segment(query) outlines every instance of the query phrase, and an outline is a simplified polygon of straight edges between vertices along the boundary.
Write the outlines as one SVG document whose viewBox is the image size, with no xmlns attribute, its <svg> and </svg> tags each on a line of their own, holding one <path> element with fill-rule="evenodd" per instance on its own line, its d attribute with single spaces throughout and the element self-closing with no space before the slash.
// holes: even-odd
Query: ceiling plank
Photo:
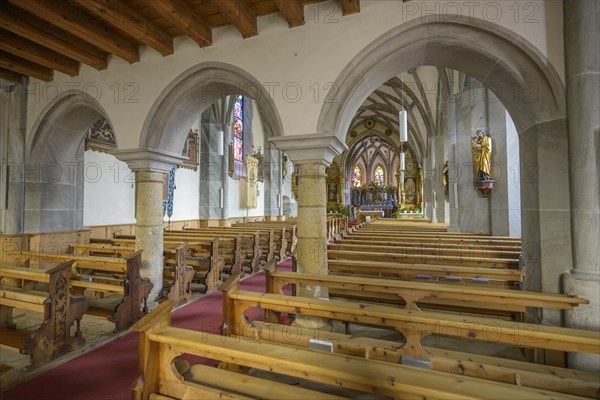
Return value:
<svg viewBox="0 0 600 400">
<path fill-rule="evenodd" d="M 37 64 L 2 51 L 0 51 L 0 67 L 21 74 L 37 78 L 38 79 L 49 82 L 53 79 L 54 71 L 51 69 Z"/>
<path fill-rule="evenodd" d="M 3 68 L 0 68 L 0 79 L 11 81 L 17 83 L 22 83 L 26 76 Z"/>
<path fill-rule="evenodd" d="M 173 54 L 173 40 L 159 28 L 120 0 L 73 0 L 77 4 L 99 18 L 136 39 L 140 42 L 150 46 L 164 56 Z"/>
<path fill-rule="evenodd" d="M 213 3 L 217 5 L 223 15 L 228 22 L 236 27 L 241 33 L 244 39 L 258 35 L 257 23 L 257 19 L 253 11 L 240 0 L 213 0 Z"/>
<path fill-rule="evenodd" d="M 347 15 L 358 13 L 360 12 L 360 0 L 340 0 L 341 7 L 342 9 L 342 13 L 344 16 Z"/>
<path fill-rule="evenodd" d="M 79 62 L 54 51 L 23 38 L 10 32 L 0 30 L 0 49 L 6 52 L 41 65 L 61 72 L 71 76 L 79 75 Z"/>
<path fill-rule="evenodd" d="M 107 68 L 108 62 L 108 54 L 103 52 L 89 44 L 80 40 L 74 36 L 59 30 L 40 20 L 20 10 L 11 7 L 6 4 L 2 4 L 0 8 L 0 27 L 17 35 L 18 35 L 73 59 L 91 66 L 99 70 L 103 70 Z"/>
<path fill-rule="evenodd" d="M 35 16 L 71 33 L 106 51 L 111 53 L 131 63 L 139 62 L 139 51 L 138 46 L 122 36 L 117 34 L 69 4 L 61 1 L 52 2 L 29 0 L 7 0 L 13 5 L 31 13 Z"/>
<path fill-rule="evenodd" d="M 146 3 L 155 10 L 161 13 L 162 17 L 176 25 L 188 36 L 195 41 L 202 47 L 204 47 L 212 45 L 212 31 L 199 14 L 193 12 L 191 8 L 184 2 L 179 0 L 153 0 Z"/>
<path fill-rule="evenodd" d="M 304 8 L 303 4 L 301 0 L 275 0 L 275 3 L 281 14 L 285 17 L 288 22 L 290 28 L 300 26 L 305 24 Z"/>
</svg>

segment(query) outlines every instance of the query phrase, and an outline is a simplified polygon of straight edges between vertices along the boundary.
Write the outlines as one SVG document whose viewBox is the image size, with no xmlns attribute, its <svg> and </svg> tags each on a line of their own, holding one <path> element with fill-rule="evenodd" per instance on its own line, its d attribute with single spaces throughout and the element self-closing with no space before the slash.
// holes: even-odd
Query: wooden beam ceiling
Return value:
<svg viewBox="0 0 600 400">
<path fill-rule="evenodd" d="M 53 79 L 53 69 L 74 77 L 79 73 L 81 63 L 100 70 L 107 69 L 109 56 L 113 54 L 131 63 L 139 62 L 139 46 L 146 45 L 166 56 L 174 53 L 173 37 L 187 35 L 202 47 L 212 45 L 212 28 L 233 24 L 245 39 L 258 35 L 257 17 L 280 12 L 290 27 L 298 27 L 305 23 L 304 6 L 325 0 L 0 0 L 0 78 L 15 81 L 22 81 L 23 77 L 29 76 L 48 81 Z M 359 12 L 360 6 L 359 0 L 339 0 L 344 15 Z"/>
<path fill-rule="evenodd" d="M 192 11 L 188 5 L 184 2 L 179 0 L 153 0 L 147 3 L 152 8 L 160 12 L 162 17 L 169 20 L 174 24 L 179 26 L 184 33 L 198 43 L 202 47 L 208 46 L 212 45 L 212 31 L 199 15 Z"/>
<path fill-rule="evenodd" d="M 0 79 L 1 79 L 17 83 L 21 83 L 26 77 L 26 76 L 3 68 L 0 68 Z"/>
<path fill-rule="evenodd" d="M 165 57 L 173 53 L 173 42 L 172 38 L 164 33 L 156 26 L 120 0 L 72 0 L 77 4 L 95 16 L 114 27 L 124 32 L 140 42 L 153 48 Z"/>
<path fill-rule="evenodd" d="M 80 62 L 91 66 L 99 70 L 103 70 L 107 68 L 108 62 L 108 54 L 95 47 L 68 33 L 61 30 L 57 29 L 27 13 L 9 6 L 3 3 L 0 9 L 0 27 L 11 32 Z"/>
<path fill-rule="evenodd" d="M 288 22 L 290 28 L 300 26 L 305 24 L 304 6 L 301 0 L 275 0 L 275 3 L 278 9 Z"/>
<path fill-rule="evenodd" d="M 30 76 L 45 81 L 52 81 L 54 73 L 52 69 L 45 67 L 39 65 L 6 52 L 0 50 L 0 67 L 20 74 Z"/>
<path fill-rule="evenodd" d="M 0 50 L 49 68 L 59 71 L 71 76 L 77 75 L 79 71 L 79 62 L 54 51 L 23 38 L 10 32 L 6 31 L 0 29 Z"/>
<path fill-rule="evenodd" d="M 342 8 L 342 12 L 343 16 L 361 12 L 360 11 L 360 0 L 340 0 L 340 3 Z"/>
<path fill-rule="evenodd" d="M 244 38 L 249 38 L 258 34 L 257 23 L 257 18 L 253 11 L 245 4 L 240 0 L 212 0 L 222 13 L 227 21 L 238 29 Z"/>
<path fill-rule="evenodd" d="M 139 53 L 138 46 L 130 40 L 116 33 L 105 26 L 99 23 L 74 7 L 62 1 L 54 1 L 50 2 L 30 0 L 7 0 L 13 5 L 31 13 L 37 17 L 71 33 L 91 43 L 107 52 L 112 53 L 131 63 L 139 61 Z"/>
</svg>

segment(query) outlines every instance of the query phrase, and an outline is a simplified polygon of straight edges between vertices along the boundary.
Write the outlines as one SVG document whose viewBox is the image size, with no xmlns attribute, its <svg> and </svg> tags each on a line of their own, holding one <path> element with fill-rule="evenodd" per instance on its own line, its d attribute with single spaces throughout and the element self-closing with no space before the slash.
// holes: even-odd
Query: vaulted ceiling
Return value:
<svg viewBox="0 0 600 400">
<path fill-rule="evenodd" d="M 425 152 L 428 138 L 445 132 L 438 132 L 446 99 L 451 95 L 462 91 L 465 80 L 465 75 L 453 69 L 424 66 L 400 74 L 386 82 L 373 92 L 363 103 L 356 113 L 350 128 L 350 137 L 356 136 L 353 132 L 362 130 L 361 127 L 379 124 L 386 127 L 389 135 L 398 136 L 398 112 L 404 108 L 408 111 L 409 129 L 409 146 L 418 160 Z"/>
<path fill-rule="evenodd" d="M 323 0 L 0 0 L 0 78 L 17 81 L 26 76 L 34 77 L 45 81 L 52 81 L 55 70 L 71 76 L 78 75 L 80 64 L 85 64 L 100 70 L 106 69 L 111 55 L 117 56 L 131 63 L 139 62 L 140 46 L 149 46 L 164 56 L 174 53 L 173 39 L 178 36 L 186 35 L 202 47 L 211 46 L 213 42 L 212 29 L 232 24 L 244 39 L 258 35 L 257 17 L 279 13 L 286 19 L 290 29 L 305 24 L 304 5 L 325 1 Z M 343 15 L 360 12 L 360 0 L 337 0 Z"/>
</svg>

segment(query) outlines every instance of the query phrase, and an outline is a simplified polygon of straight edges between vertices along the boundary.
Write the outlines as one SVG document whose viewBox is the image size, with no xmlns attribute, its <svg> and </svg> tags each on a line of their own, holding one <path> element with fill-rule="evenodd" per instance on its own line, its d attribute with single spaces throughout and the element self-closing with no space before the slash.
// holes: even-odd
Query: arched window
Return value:
<svg viewBox="0 0 600 400">
<path fill-rule="evenodd" d="M 380 166 L 378 166 L 375 170 L 375 183 L 378 185 L 383 185 L 384 183 L 385 176 L 384 175 L 384 171 L 382 167 Z"/>
<path fill-rule="evenodd" d="M 234 159 L 241 162 L 243 161 L 244 151 L 244 113 L 243 109 L 244 101 L 243 96 L 239 95 L 236 99 L 234 106 L 233 116 L 234 132 L 233 145 L 234 143 Z"/>
<path fill-rule="evenodd" d="M 355 166 L 353 174 L 353 186 L 356 187 L 361 187 L 362 185 L 362 172 L 359 166 L 357 166 L 359 165 Z"/>
</svg>

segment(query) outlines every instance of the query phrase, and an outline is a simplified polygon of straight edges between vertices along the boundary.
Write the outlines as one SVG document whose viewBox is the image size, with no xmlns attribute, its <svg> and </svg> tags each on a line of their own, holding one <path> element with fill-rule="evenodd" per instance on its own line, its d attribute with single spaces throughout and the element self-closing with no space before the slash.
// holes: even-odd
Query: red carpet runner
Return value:
<svg viewBox="0 0 600 400">
<path fill-rule="evenodd" d="M 119 400 L 131 399 L 131 392 L 128 386 L 136 379 L 138 364 L 138 332 L 132 332 L 111 342 L 105 346 L 45 373 L 4 393 L 4 400 Z M 218 334 L 218 328 L 222 321 L 222 296 L 220 292 L 215 292 L 176 311 L 173 315 L 172 324 L 178 327 Z M 242 290 L 265 292 L 265 276 L 262 272 L 243 281 L 241 285 Z M 279 264 L 278 269 L 291 270 L 291 259 Z"/>
</svg>

